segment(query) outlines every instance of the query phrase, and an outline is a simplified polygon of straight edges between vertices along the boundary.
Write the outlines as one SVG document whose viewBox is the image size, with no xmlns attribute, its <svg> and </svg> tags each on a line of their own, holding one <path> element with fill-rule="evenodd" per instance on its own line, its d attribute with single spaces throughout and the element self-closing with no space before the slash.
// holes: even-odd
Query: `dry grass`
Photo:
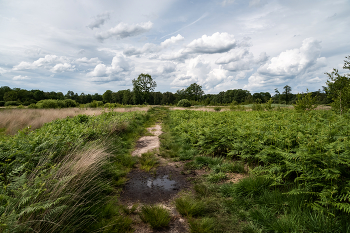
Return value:
<svg viewBox="0 0 350 233">
<path fill-rule="evenodd" d="M 48 122 L 58 119 L 69 117 L 73 117 L 80 114 L 93 115 L 98 115 L 105 111 L 110 111 L 106 109 L 95 108 L 97 109 L 90 108 L 88 109 L 70 108 L 63 109 L 5 109 L 0 112 L 0 128 L 6 128 L 5 133 L 12 135 L 19 131 L 18 130 L 26 128 L 30 126 L 32 130 L 39 128 Z M 117 108 L 113 110 L 116 112 L 144 111 L 146 111 L 150 108 L 148 107 L 138 108 Z"/>
</svg>

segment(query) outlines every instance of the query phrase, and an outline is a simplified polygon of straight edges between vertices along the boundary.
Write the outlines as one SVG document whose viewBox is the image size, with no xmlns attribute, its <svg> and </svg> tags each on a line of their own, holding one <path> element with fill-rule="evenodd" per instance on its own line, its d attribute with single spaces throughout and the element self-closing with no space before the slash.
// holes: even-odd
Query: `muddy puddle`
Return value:
<svg viewBox="0 0 350 233">
<path fill-rule="evenodd" d="M 121 195 L 121 200 L 128 202 L 138 202 L 151 204 L 154 203 L 166 201 L 170 199 L 177 194 L 180 190 L 185 189 L 190 187 L 190 183 L 186 179 L 187 176 L 180 173 L 178 169 L 177 169 L 172 166 L 162 166 L 153 171 L 148 173 L 141 170 L 134 170 L 127 175 L 129 179 L 125 186 L 122 194 Z"/>
</svg>

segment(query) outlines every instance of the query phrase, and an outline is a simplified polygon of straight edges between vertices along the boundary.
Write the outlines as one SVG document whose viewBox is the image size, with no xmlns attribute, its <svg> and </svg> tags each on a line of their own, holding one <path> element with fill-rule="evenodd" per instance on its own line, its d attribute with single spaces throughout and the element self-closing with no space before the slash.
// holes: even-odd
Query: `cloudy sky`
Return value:
<svg viewBox="0 0 350 233">
<path fill-rule="evenodd" d="M 342 71 L 343 61 L 350 53 L 350 2 L 346 0 L 153 0 L 58 0 L 0 0 L 0 85 L 28 89 L 40 89 L 46 91 L 61 91 L 65 93 L 69 90 L 80 93 L 102 93 L 109 89 L 113 91 L 132 89 L 132 80 L 142 73 L 149 73 L 157 83 L 156 91 L 169 91 L 174 92 L 195 82 L 201 85 L 206 93 L 216 93 L 230 89 L 246 89 L 252 92 L 268 91 L 273 94 L 276 87 L 280 90 L 286 85 L 292 86 L 292 93 L 319 90 L 324 86 L 327 77 L 324 73 L 336 68 Z"/>
</svg>

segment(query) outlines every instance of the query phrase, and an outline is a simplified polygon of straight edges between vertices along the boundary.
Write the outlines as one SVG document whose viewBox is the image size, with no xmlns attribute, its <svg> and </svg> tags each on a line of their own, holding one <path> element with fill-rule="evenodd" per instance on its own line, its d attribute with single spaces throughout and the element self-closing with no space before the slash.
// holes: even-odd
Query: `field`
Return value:
<svg viewBox="0 0 350 233">
<path fill-rule="evenodd" d="M 136 207 L 136 203 L 129 209 L 119 199 L 129 173 L 148 172 L 150 177 L 157 172 L 157 166 L 173 166 L 173 170 L 179 171 L 177 178 L 183 175 L 192 184 L 190 189 L 180 189 L 170 202 L 186 222 L 182 223 L 189 232 L 350 232 L 350 144 L 349 139 L 350 131 L 350 114 L 338 115 L 332 111 L 320 110 L 301 112 L 285 108 L 269 111 L 226 111 L 219 112 L 209 111 L 173 110 L 157 107 L 146 111 L 120 112 L 70 109 L 64 110 L 54 110 L 6 109 L 0 112 L 0 119 L 9 119 L 0 132 L 0 232 L 131 232 L 139 226 L 163 229 L 166 233 L 170 222 L 175 221 L 160 205 Z M 137 140 L 142 135 L 153 135 L 144 129 L 157 122 L 162 125 L 163 132 L 160 136 L 160 150 L 148 152 L 137 158 L 131 156 Z M 165 220 L 161 223 L 153 220 L 161 215 Z M 136 215 L 151 226 L 140 224 Z M 27 127 L 37 121 L 41 123 L 36 126 Z M 21 120 L 24 115 L 31 120 Z"/>
</svg>

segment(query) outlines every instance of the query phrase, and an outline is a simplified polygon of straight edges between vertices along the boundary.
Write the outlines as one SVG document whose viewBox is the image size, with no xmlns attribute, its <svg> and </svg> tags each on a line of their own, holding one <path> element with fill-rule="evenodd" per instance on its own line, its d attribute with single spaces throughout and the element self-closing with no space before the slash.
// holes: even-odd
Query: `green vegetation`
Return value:
<svg viewBox="0 0 350 233">
<path fill-rule="evenodd" d="M 185 169 L 209 169 L 211 173 L 196 181 L 198 185 L 194 199 L 186 202 L 188 197 L 177 200 L 176 205 L 179 212 L 185 216 L 191 216 L 189 203 L 206 203 L 209 199 L 214 202 L 210 204 L 213 208 L 211 212 L 194 218 L 189 220 L 191 227 L 197 227 L 204 218 L 214 219 L 215 225 L 211 232 L 220 232 L 238 221 L 243 221 L 239 229 L 244 232 L 350 232 L 350 223 L 345 220 L 350 218 L 350 187 L 349 183 L 350 173 L 349 141 L 350 129 L 348 125 L 349 113 L 342 116 L 332 111 L 306 111 L 298 112 L 292 109 L 282 111 L 273 111 L 239 112 L 234 111 L 222 112 L 176 111 L 170 112 L 170 118 L 167 122 L 173 138 L 177 138 L 177 143 L 186 147 L 187 151 L 194 151 L 188 158 L 190 161 L 185 164 Z M 245 172 L 243 161 L 250 165 L 250 176 L 235 184 L 224 182 L 228 172 Z M 181 159 L 182 148 L 178 148 L 178 155 Z M 205 230 L 192 230 L 192 232 L 205 232 Z M 233 221 L 221 222 L 228 218 Z M 215 203 L 221 207 L 215 207 Z"/>
<path fill-rule="evenodd" d="M 139 167 L 147 172 L 148 172 L 153 168 L 155 168 L 159 162 L 156 155 L 155 155 L 153 151 L 150 151 L 152 152 L 143 153 L 139 159 L 139 163 L 140 161 L 141 167 Z"/>
<path fill-rule="evenodd" d="M 154 205 L 143 205 L 141 209 L 140 216 L 141 220 L 145 222 L 145 223 L 149 223 L 152 228 L 155 229 L 163 228 L 169 226 L 170 220 L 171 219 L 168 210 L 167 210 L 160 206 Z"/>
<path fill-rule="evenodd" d="M 0 141 L 0 192 L 1 196 L 0 219 L 0 232 L 19 232 L 38 231 L 63 232 L 94 232 L 107 226 L 110 231 L 126 232 L 130 230 L 131 219 L 120 215 L 122 209 L 110 201 L 109 195 L 115 195 L 118 189 L 126 181 L 125 176 L 136 161 L 129 154 L 136 137 L 144 130 L 143 124 L 148 118 L 148 114 L 135 112 L 121 113 L 110 112 L 97 116 L 79 115 L 73 118 L 58 120 L 45 124 L 42 128 L 32 131 L 25 129 L 12 136 L 1 136 Z"/>
<path fill-rule="evenodd" d="M 181 99 L 178 103 L 177 106 L 180 107 L 191 107 L 191 104 L 189 100 L 185 99 Z"/>
</svg>

